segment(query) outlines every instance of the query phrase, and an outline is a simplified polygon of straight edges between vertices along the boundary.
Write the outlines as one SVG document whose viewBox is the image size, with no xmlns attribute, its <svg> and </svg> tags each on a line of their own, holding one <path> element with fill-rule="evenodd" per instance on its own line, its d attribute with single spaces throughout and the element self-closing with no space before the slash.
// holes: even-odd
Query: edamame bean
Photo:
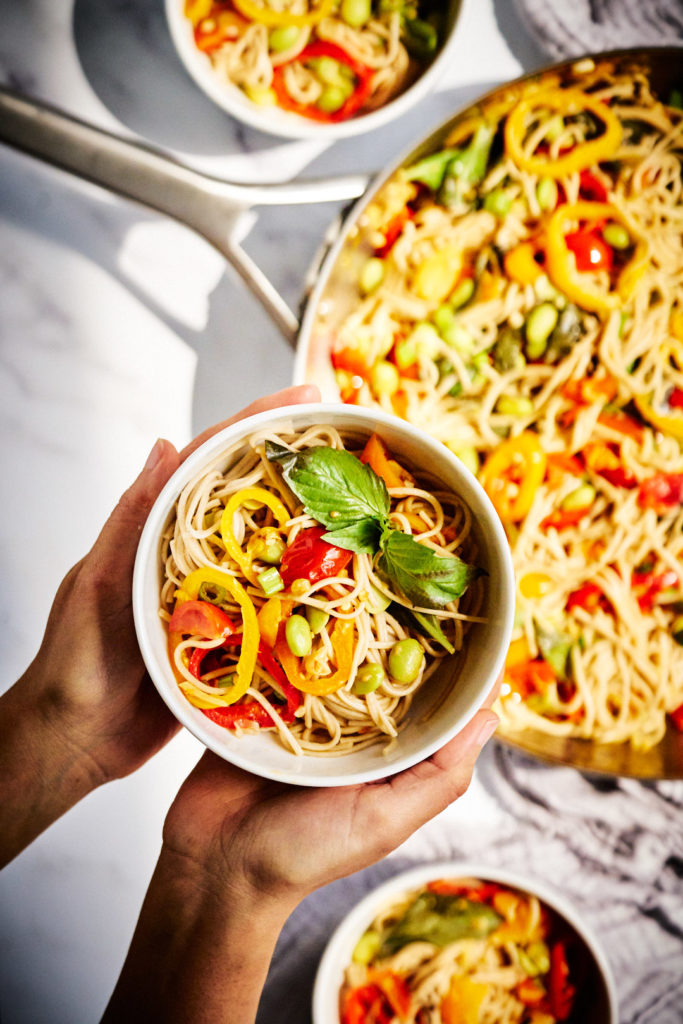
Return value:
<svg viewBox="0 0 683 1024">
<path fill-rule="evenodd" d="M 557 324 L 559 314 L 555 305 L 549 302 L 545 302 L 534 308 L 530 313 L 527 319 L 525 331 L 527 344 L 526 349 L 529 359 L 536 359 L 541 357 L 545 351 L 550 336 Z"/>
<path fill-rule="evenodd" d="M 371 0 L 342 0 L 340 7 L 340 14 L 343 20 L 350 26 L 354 28 L 359 28 L 366 24 L 370 19 L 372 13 L 371 4 Z"/>
<path fill-rule="evenodd" d="M 453 292 L 450 299 L 450 306 L 454 309 L 459 309 L 468 303 L 474 294 L 475 286 L 473 278 L 469 277 L 465 277 L 457 286 Z"/>
<path fill-rule="evenodd" d="M 536 189 L 536 198 L 542 211 L 549 211 L 554 209 L 557 204 L 558 194 L 556 182 L 552 178 L 544 177 L 540 179 Z"/>
<path fill-rule="evenodd" d="M 458 323 L 453 323 L 444 333 L 444 340 L 461 354 L 468 357 L 472 352 L 475 344 L 473 335 Z"/>
<path fill-rule="evenodd" d="M 484 209 L 502 219 L 509 213 L 512 203 L 512 197 L 503 189 L 497 188 L 486 195 L 484 201 Z"/>
<path fill-rule="evenodd" d="M 473 446 L 460 444 L 456 441 L 446 441 L 446 445 L 449 449 L 463 464 L 468 469 L 476 476 L 479 469 L 479 457 L 477 451 Z"/>
<path fill-rule="evenodd" d="M 418 676 L 421 668 L 424 656 L 423 648 L 418 641 L 412 638 L 397 641 L 392 647 L 389 655 L 388 666 L 390 674 L 397 682 L 407 684 L 414 682 Z"/>
<path fill-rule="evenodd" d="M 397 366 L 401 369 L 405 369 L 416 362 L 418 356 L 417 347 L 413 341 L 409 338 L 398 339 L 395 346 L 394 355 Z"/>
<path fill-rule="evenodd" d="M 533 404 L 531 400 L 524 397 L 517 397 L 502 395 L 498 400 L 496 404 L 496 411 L 504 415 L 520 417 L 531 415 L 533 412 Z"/>
<path fill-rule="evenodd" d="M 352 957 L 352 961 L 358 964 L 367 965 L 379 951 L 382 943 L 382 938 L 379 932 L 373 929 L 370 929 L 361 936 L 353 950 Z"/>
<path fill-rule="evenodd" d="M 319 609 L 312 606 L 306 606 L 306 617 L 312 633 L 316 636 L 326 626 L 329 620 L 329 614 Z"/>
<path fill-rule="evenodd" d="M 295 46 L 299 38 L 300 30 L 297 26 L 281 26 L 271 30 L 269 34 L 269 48 L 271 52 L 280 53 L 288 50 Z"/>
<path fill-rule="evenodd" d="M 334 113 L 340 109 L 344 104 L 347 98 L 347 93 L 341 86 L 327 86 L 322 92 L 315 105 L 322 111 L 326 113 Z"/>
<path fill-rule="evenodd" d="M 385 360 L 379 360 L 372 368 L 370 379 L 371 386 L 373 390 L 378 397 L 390 397 L 398 390 L 400 382 L 400 377 L 397 369 L 395 365 Z"/>
<path fill-rule="evenodd" d="M 416 346 L 418 357 L 424 359 L 435 359 L 442 349 L 442 340 L 440 334 L 433 325 L 423 320 L 417 324 L 407 339 Z"/>
<path fill-rule="evenodd" d="M 368 588 L 366 593 L 364 599 L 369 611 L 373 614 L 377 614 L 385 610 L 389 607 L 391 600 L 383 593 L 371 584 L 368 584 Z"/>
<path fill-rule="evenodd" d="M 602 233 L 604 241 L 612 247 L 619 250 L 623 250 L 629 248 L 632 243 L 630 235 L 626 228 L 621 224 L 614 222 L 610 222 L 605 227 Z"/>
<path fill-rule="evenodd" d="M 304 616 L 297 614 L 293 614 L 287 620 L 285 630 L 285 635 L 288 646 L 292 654 L 296 656 L 301 657 L 308 655 L 312 649 L 312 633 L 308 622 Z"/>
<path fill-rule="evenodd" d="M 583 484 L 568 494 L 561 503 L 561 508 L 566 511 L 577 511 L 592 505 L 596 497 L 596 490 L 591 484 Z"/>
<path fill-rule="evenodd" d="M 448 303 L 444 303 L 437 308 L 432 315 L 434 324 L 441 335 L 454 323 L 454 311 L 453 306 Z"/>
<path fill-rule="evenodd" d="M 358 670 L 353 686 L 353 692 L 358 695 L 365 695 L 374 692 L 385 680 L 385 676 L 384 671 L 381 665 L 374 663 L 368 663 L 361 666 Z"/>
<path fill-rule="evenodd" d="M 359 278 L 359 286 L 362 293 L 366 295 L 372 293 L 381 283 L 384 277 L 385 269 L 384 261 L 380 258 L 376 257 L 372 257 L 367 260 L 362 269 Z"/>
</svg>

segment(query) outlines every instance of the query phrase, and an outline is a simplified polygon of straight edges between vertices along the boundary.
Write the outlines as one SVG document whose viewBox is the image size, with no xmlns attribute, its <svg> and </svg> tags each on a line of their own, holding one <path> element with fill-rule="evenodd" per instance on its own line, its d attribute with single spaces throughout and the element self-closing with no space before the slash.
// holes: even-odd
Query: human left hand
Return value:
<svg viewBox="0 0 683 1024">
<path fill-rule="evenodd" d="M 203 433 L 179 454 L 169 441 L 157 441 L 140 475 L 122 497 L 88 554 L 71 569 L 57 591 L 40 649 L 21 679 L 0 700 L 0 731 L 4 737 L 0 757 L 0 791 L 10 807 L 17 803 L 11 828 L 31 838 L 89 790 L 109 780 L 125 776 L 140 766 L 172 737 L 179 726 L 158 695 L 145 669 L 135 635 L 131 598 L 133 568 L 140 532 L 157 495 L 179 465 L 198 445 L 224 426 L 258 412 L 288 404 L 320 400 L 317 388 L 305 386 L 285 390 L 254 403 L 235 416 Z M 32 827 L 26 812 L 23 830 L 17 818 L 22 802 L 34 807 Z M 8 855 L 16 851 L 17 841 L 9 843 Z"/>
</svg>

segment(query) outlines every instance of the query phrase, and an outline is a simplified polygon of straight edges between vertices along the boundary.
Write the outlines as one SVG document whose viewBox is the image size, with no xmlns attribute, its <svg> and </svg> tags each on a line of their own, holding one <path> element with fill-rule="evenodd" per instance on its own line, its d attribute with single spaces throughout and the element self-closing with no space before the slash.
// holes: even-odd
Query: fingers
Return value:
<svg viewBox="0 0 683 1024">
<path fill-rule="evenodd" d="M 180 456 L 181 461 L 187 458 L 194 450 L 220 430 L 240 420 L 264 411 L 281 407 L 286 405 L 319 402 L 321 398 L 319 389 L 313 385 L 301 385 L 287 388 L 271 395 L 258 399 L 235 415 L 218 424 L 214 425 L 203 432 L 181 451 Z"/>
<path fill-rule="evenodd" d="M 179 456 L 174 446 L 167 440 L 159 439 L 151 451 L 143 469 L 132 485 L 122 496 L 98 537 L 88 558 L 94 572 L 118 578 L 130 578 L 140 534 L 153 504 L 165 484 L 179 466 Z"/>
<path fill-rule="evenodd" d="M 487 708 L 482 708 L 459 734 L 430 758 L 393 777 L 383 786 L 368 786 L 363 793 L 364 801 L 368 801 L 368 815 L 375 818 L 380 812 L 389 849 L 395 847 L 465 792 L 470 783 L 475 763 L 483 747 L 493 734 L 498 724 L 498 716 Z"/>
</svg>

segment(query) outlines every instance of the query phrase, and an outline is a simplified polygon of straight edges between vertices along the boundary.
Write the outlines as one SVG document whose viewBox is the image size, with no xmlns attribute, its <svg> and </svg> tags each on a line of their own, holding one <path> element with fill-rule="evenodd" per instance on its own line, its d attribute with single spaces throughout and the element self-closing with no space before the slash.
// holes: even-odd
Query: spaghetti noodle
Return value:
<svg viewBox="0 0 683 1024">
<path fill-rule="evenodd" d="M 196 47 L 207 54 L 218 77 L 239 87 L 252 102 L 264 106 L 277 105 L 307 118 L 322 121 L 342 121 L 380 107 L 407 88 L 436 54 L 443 29 L 443 14 L 432 0 L 413 0 L 398 4 L 390 0 L 245 0 L 185 0 L 185 14 L 193 23 Z"/>
<path fill-rule="evenodd" d="M 683 729 L 683 283 L 683 116 L 677 94 L 666 104 L 653 95 L 645 71 L 584 60 L 564 74 L 552 73 L 498 93 L 453 129 L 443 148 L 394 175 L 365 210 L 354 245 L 369 256 L 359 275 L 359 302 L 341 324 L 320 321 L 320 334 L 334 337 L 332 359 L 343 399 L 395 412 L 447 444 L 481 478 L 506 526 L 517 575 L 517 627 L 508 662 L 501 709 L 506 731 L 534 727 L 556 735 L 586 737 L 648 749 L 663 737 L 667 713 Z"/>
<path fill-rule="evenodd" d="M 272 727 L 288 749 L 297 754 L 341 755 L 383 740 L 395 743 L 417 689 L 427 681 L 446 655 L 462 650 L 469 623 L 477 621 L 484 591 L 479 571 L 470 567 L 477 554 L 470 512 L 458 496 L 419 482 L 393 458 L 375 434 L 365 444 L 322 425 L 299 433 L 255 434 L 223 454 L 184 487 L 163 540 L 162 616 L 168 623 L 170 657 L 179 685 L 188 700 L 212 720 L 241 734 Z"/>
<path fill-rule="evenodd" d="M 576 994 L 576 962 L 582 952 L 573 935 L 535 896 L 494 883 L 473 879 L 442 879 L 390 902 L 376 917 L 356 945 L 341 994 L 341 1024 L 370 1020 L 382 1024 L 398 1020 L 423 1024 L 454 1024 L 461 1021 L 502 1024 L 555 1024 L 570 1017 Z"/>
</svg>

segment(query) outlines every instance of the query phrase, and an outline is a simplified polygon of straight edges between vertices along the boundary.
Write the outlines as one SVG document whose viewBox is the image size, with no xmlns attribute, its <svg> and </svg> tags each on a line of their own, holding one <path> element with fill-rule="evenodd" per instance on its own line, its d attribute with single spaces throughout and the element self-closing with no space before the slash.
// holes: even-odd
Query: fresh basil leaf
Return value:
<svg viewBox="0 0 683 1024">
<path fill-rule="evenodd" d="M 414 611 L 393 601 L 388 610 L 391 615 L 408 628 L 416 628 L 421 633 L 430 637 L 442 646 L 450 654 L 454 653 L 455 649 L 443 632 L 437 616 Z"/>
<path fill-rule="evenodd" d="M 494 909 L 486 904 L 459 896 L 437 894 L 428 891 L 420 893 L 407 908 L 402 916 L 384 936 L 380 957 L 392 955 L 409 943 L 421 941 L 442 947 L 461 939 L 468 938 L 484 939 L 500 925 L 503 919 Z"/>
<path fill-rule="evenodd" d="M 339 547 L 359 553 L 373 555 L 378 550 L 381 528 L 376 519 L 366 518 L 357 521 L 348 526 L 338 530 L 329 531 L 323 535 L 323 539 Z"/>
<path fill-rule="evenodd" d="M 303 504 L 306 512 L 331 531 L 342 530 L 369 518 L 383 528 L 387 521 L 390 505 L 388 492 L 383 480 L 370 468 L 349 452 L 324 446 L 313 447 L 297 453 L 266 441 L 266 455 L 272 461 L 278 461 L 283 469 L 283 475 L 290 488 Z M 362 532 L 364 537 L 369 536 L 369 527 Z"/>
<path fill-rule="evenodd" d="M 382 542 L 382 554 L 378 563 L 378 570 L 407 599 L 417 605 L 434 608 L 442 607 L 461 596 L 472 581 L 482 575 L 483 571 L 464 562 L 456 556 L 441 556 L 425 545 L 419 543 L 411 536 L 395 530 L 385 531 Z"/>
</svg>

